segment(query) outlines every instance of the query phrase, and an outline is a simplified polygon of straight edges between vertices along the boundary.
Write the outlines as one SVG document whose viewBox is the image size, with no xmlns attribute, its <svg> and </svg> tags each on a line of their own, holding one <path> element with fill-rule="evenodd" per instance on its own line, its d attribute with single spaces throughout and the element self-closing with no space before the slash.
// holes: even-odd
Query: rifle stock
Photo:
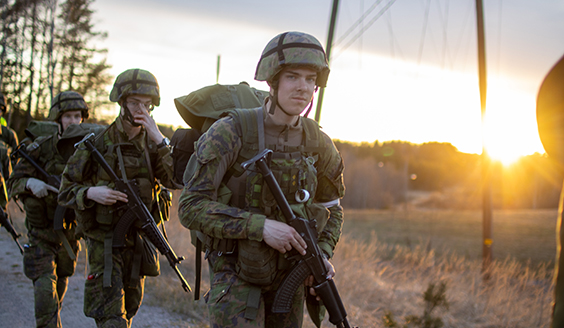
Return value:
<svg viewBox="0 0 564 328">
<path fill-rule="evenodd" d="M 313 287 L 325 306 L 329 315 L 329 321 L 337 327 L 351 328 L 346 318 L 347 314 L 334 282 L 328 275 L 328 271 L 324 262 L 324 255 L 317 243 L 317 234 L 314 221 L 309 221 L 303 218 L 296 217 L 268 165 L 268 157 L 272 154 L 272 150 L 266 149 L 253 158 L 241 164 L 244 169 L 248 169 L 253 163 L 263 176 L 264 180 L 268 186 L 287 222 L 291 226 L 301 235 L 307 245 L 306 255 L 296 255 L 299 260 L 286 277 L 277 291 L 272 308 L 273 313 L 286 313 L 290 311 L 292 299 L 297 289 L 309 275 L 313 275 L 315 283 Z"/>
<path fill-rule="evenodd" d="M 10 222 L 10 221 L 5 211 L 1 208 L 0 209 L 0 226 L 2 226 L 9 232 L 19 248 L 21 254 L 23 255 L 24 251 L 21 245 L 18 240 L 18 238 L 22 236 L 18 233 L 17 233 L 15 229 Z"/>
<path fill-rule="evenodd" d="M 125 247 L 125 236 L 131 226 L 134 222 L 139 221 L 142 230 L 163 256 L 165 256 L 181 282 L 183 289 L 189 293 L 191 289 L 177 266 L 185 257 L 177 257 L 170 245 L 158 228 L 152 216 L 147 208 L 130 182 L 126 182 L 119 178 L 95 146 L 90 139 L 94 136 L 94 132 L 84 137 L 85 138 L 74 146 L 77 147 L 83 143 L 92 154 L 94 158 L 102 168 L 110 177 L 116 186 L 116 190 L 127 194 L 128 200 L 127 206 L 128 210 L 124 216 L 118 221 L 114 230 L 113 247 Z"/>
</svg>

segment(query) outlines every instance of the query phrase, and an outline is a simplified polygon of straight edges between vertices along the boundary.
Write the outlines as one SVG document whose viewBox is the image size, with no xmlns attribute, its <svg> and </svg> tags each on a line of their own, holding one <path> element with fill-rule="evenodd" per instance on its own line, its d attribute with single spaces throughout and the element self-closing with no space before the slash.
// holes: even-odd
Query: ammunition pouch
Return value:
<svg viewBox="0 0 564 328">
<path fill-rule="evenodd" d="M 277 272 L 278 272 L 278 264 L 279 252 L 273 248 L 268 246 L 264 241 L 259 242 L 247 239 L 238 240 L 237 267 L 239 277 L 247 282 L 258 285 L 269 285 L 273 283 Z"/>
<path fill-rule="evenodd" d="M 141 262 L 140 275 L 145 276 L 156 276 L 160 275 L 160 271 L 159 254 L 155 246 L 145 237 L 141 238 L 142 242 L 142 257 Z"/>
</svg>

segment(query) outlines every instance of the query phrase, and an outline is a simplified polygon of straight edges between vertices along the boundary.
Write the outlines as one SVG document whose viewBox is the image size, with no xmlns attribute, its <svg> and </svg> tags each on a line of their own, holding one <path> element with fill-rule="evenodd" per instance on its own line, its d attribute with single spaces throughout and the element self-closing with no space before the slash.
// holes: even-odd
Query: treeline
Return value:
<svg viewBox="0 0 564 328">
<path fill-rule="evenodd" d="M 481 155 L 461 153 L 449 143 L 428 143 L 417 145 L 401 141 L 365 143 L 357 144 L 339 141 L 334 142 L 344 158 L 346 194 L 342 204 L 349 208 L 369 208 L 382 209 L 398 207 L 409 203 L 427 207 L 461 209 L 478 209 L 482 207 L 481 162 Z M 557 208 L 563 177 L 562 173 L 550 159 L 540 154 L 533 154 L 522 158 L 507 168 L 497 161 L 492 164 L 492 198 L 494 209 L 536 208 Z"/>
<path fill-rule="evenodd" d="M 112 83 L 113 77 L 108 72 L 110 67 L 106 62 L 106 49 L 99 49 L 93 46 L 94 41 L 103 39 L 108 35 L 94 30 L 92 20 L 93 11 L 89 8 L 94 0 L 69 0 L 62 2 L 55 0 L 0 0 L 0 88 L 8 100 L 9 124 L 21 136 L 23 131 L 32 119 L 41 119 L 47 116 L 52 98 L 61 91 L 74 90 L 82 94 L 89 105 L 91 117 L 100 116 L 97 110 L 108 104 L 107 86 Z"/>
</svg>

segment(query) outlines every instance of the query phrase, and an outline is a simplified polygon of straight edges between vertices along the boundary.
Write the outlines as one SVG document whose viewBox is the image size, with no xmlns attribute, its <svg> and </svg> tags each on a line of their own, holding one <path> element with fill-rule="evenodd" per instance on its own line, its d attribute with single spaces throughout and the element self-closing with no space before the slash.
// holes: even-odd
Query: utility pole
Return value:
<svg viewBox="0 0 564 328">
<path fill-rule="evenodd" d="M 478 45 L 478 59 L 479 83 L 481 110 L 482 126 L 482 153 L 481 157 L 482 163 L 482 194 L 483 216 L 483 253 L 482 272 L 485 280 L 489 279 L 489 268 L 493 257 L 492 252 L 493 237 L 492 228 L 492 213 L 491 180 L 491 160 L 486 148 L 486 126 L 485 124 L 486 112 L 487 79 L 486 68 L 485 39 L 482 0 L 476 0 L 477 31 Z"/>
<path fill-rule="evenodd" d="M 216 74 L 216 84 L 220 83 L 219 82 L 220 66 L 220 59 L 221 57 L 218 53 L 217 57 Z"/>
<path fill-rule="evenodd" d="M 333 0 L 332 12 L 331 14 L 330 23 L 326 48 L 326 54 L 328 63 L 330 61 L 330 57 L 332 46 L 335 27 L 338 10 L 339 0 Z M 318 124 L 320 121 L 320 117 L 322 106 L 324 91 L 325 88 L 320 88 L 319 92 L 318 99 L 315 116 L 315 120 Z"/>
</svg>

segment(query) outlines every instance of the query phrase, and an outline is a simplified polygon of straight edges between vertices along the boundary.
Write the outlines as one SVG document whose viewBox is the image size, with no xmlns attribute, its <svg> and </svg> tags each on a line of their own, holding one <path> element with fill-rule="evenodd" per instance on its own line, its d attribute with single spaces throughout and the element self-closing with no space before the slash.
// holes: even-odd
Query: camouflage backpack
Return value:
<svg viewBox="0 0 564 328">
<path fill-rule="evenodd" d="M 183 178 L 185 173 L 185 169 L 194 150 L 194 144 L 205 131 L 217 120 L 228 111 L 238 108 L 253 108 L 261 106 L 268 93 L 251 87 L 245 81 L 237 85 L 223 85 L 217 84 L 205 87 L 195 91 L 185 96 L 179 97 L 174 100 L 178 112 L 191 129 L 177 129 L 172 136 L 171 144 L 173 148 L 172 154 L 174 165 L 174 170 L 175 182 L 182 184 L 186 182 Z"/>
</svg>

